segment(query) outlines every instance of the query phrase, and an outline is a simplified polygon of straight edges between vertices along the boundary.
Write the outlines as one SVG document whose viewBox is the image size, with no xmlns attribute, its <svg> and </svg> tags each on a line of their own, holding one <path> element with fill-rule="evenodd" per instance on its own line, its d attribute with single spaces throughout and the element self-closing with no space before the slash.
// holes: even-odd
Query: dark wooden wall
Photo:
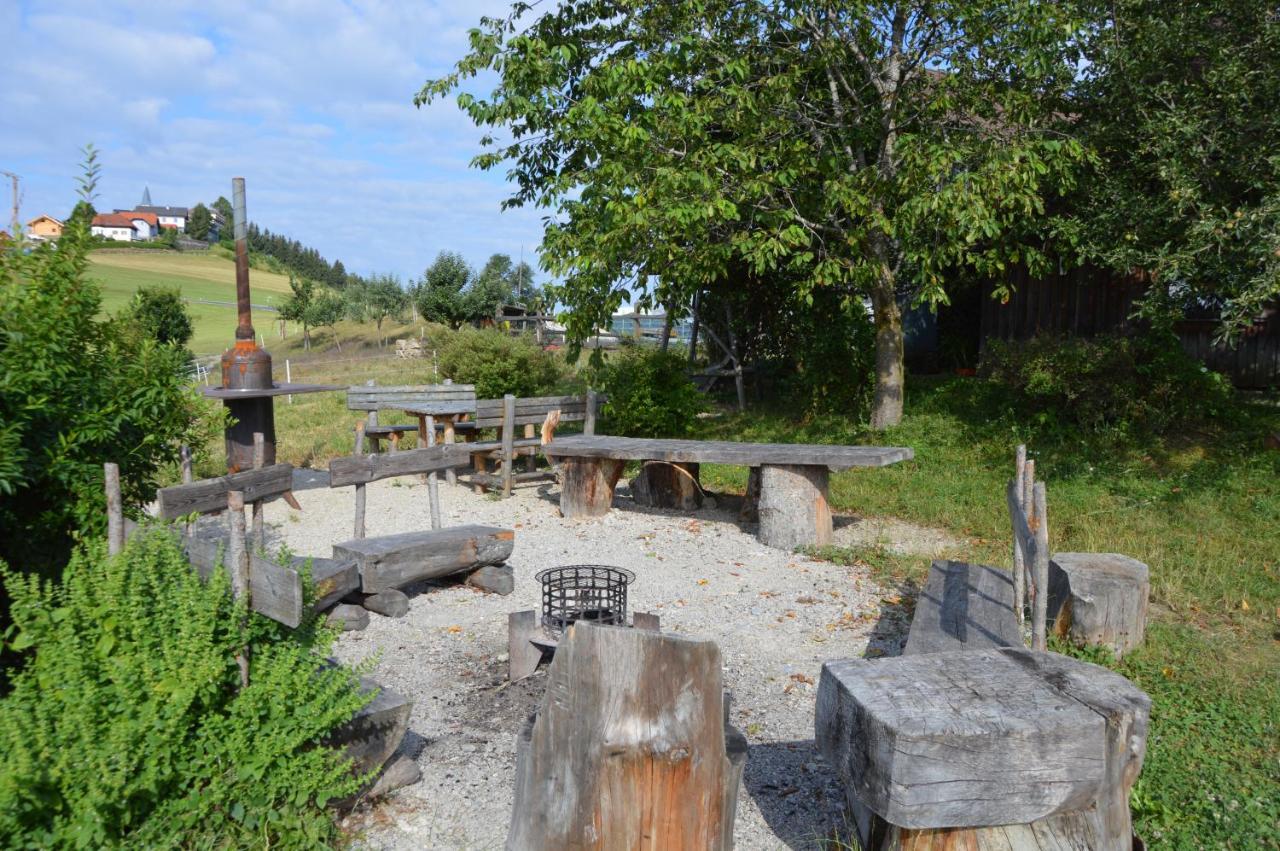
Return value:
<svg viewBox="0 0 1280 851">
<path fill-rule="evenodd" d="M 1023 268 L 1009 273 L 1014 290 L 1006 304 L 990 297 L 994 284 L 983 287 L 981 339 L 1025 340 L 1043 333 L 1086 337 L 1101 333 L 1131 330 L 1135 324 L 1130 317 L 1148 282 L 1142 276 L 1118 276 L 1085 266 L 1038 280 L 1031 279 Z M 1186 320 L 1174 326 L 1187 353 L 1205 363 L 1209 368 L 1228 375 L 1237 387 L 1259 389 L 1280 384 L 1280 310 L 1275 310 L 1244 333 L 1232 347 L 1213 343 L 1217 324 L 1212 320 Z"/>
</svg>

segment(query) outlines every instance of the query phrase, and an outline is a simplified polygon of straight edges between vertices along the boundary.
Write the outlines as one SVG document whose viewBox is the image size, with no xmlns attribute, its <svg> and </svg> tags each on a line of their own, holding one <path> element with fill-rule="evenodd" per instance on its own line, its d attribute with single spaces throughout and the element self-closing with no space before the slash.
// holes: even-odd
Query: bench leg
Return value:
<svg viewBox="0 0 1280 851">
<path fill-rule="evenodd" d="M 452 445 L 455 441 L 454 416 L 446 416 L 444 419 L 444 427 L 443 442 L 447 445 Z M 449 485 L 456 485 L 457 481 L 455 468 L 448 468 L 446 471 L 446 480 Z"/>
<path fill-rule="evenodd" d="M 473 453 L 472 457 L 473 465 L 473 470 L 476 475 L 473 486 L 473 490 L 475 494 L 480 495 L 485 492 L 485 488 L 481 482 L 481 478 L 487 473 L 485 457 L 484 453 Z"/>
<path fill-rule="evenodd" d="M 563 478 L 561 497 L 561 513 L 565 518 L 602 516 L 610 510 L 616 483 L 624 467 L 624 461 L 609 459 L 584 458 L 564 458 L 562 462 Z"/>
<path fill-rule="evenodd" d="M 536 471 L 537 457 L 536 450 L 530 449 L 526 458 L 526 471 L 531 473 Z M 535 437 L 534 424 L 526 424 L 524 427 L 524 438 L 529 439 Z"/>
<path fill-rule="evenodd" d="M 637 505 L 648 507 L 695 510 L 701 507 L 703 494 L 699 481 L 699 463 L 650 461 L 645 463 L 631 484 L 633 498 Z"/>
<path fill-rule="evenodd" d="M 763 544 L 790 551 L 803 546 L 824 546 L 831 543 L 833 528 L 832 519 L 828 501 L 829 470 L 826 466 L 764 465 L 761 469 L 759 507 L 759 538 Z"/>
</svg>

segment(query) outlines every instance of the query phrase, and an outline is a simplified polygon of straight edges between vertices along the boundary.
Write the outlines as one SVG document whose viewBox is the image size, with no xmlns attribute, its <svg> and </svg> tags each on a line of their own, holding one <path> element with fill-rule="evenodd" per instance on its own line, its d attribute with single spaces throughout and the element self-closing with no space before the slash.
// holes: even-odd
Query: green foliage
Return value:
<svg viewBox="0 0 1280 851">
<path fill-rule="evenodd" d="M 380 333 L 384 321 L 389 318 L 399 318 L 408 307 L 409 298 L 396 276 L 389 274 L 376 274 L 367 279 L 359 279 L 357 283 L 348 289 L 359 289 L 364 315 L 373 320 Z"/>
<path fill-rule="evenodd" d="M 463 329 L 442 338 L 438 356 L 440 372 L 458 382 L 475 384 L 477 397 L 484 399 L 499 398 L 506 394 L 525 396 L 547 395 L 555 389 L 562 376 L 561 366 L 556 356 L 542 350 L 530 336 L 513 337 L 494 330 Z"/>
<path fill-rule="evenodd" d="M 608 399 L 603 407 L 604 429 L 609 434 L 638 437 L 681 437 L 692 433 L 698 415 L 708 408 L 708 400 L 688 379 L 684 358 L 676 353 L 638 346 L 628 346 L 610 354 L 602 367 L 598 369 L 592 379 L 592 384 L 607 394 Z"/>
<path fill-rule="evenodd" d="M 98 545 L 75 554 L 58 584 L 4 570 L 15 626 L 11 646 L 28 654 L 26 666 L 9 674 L 10 691 L 0 704 L 0 845 L 9 848 L 181 847 L 186 848 L 313 848 L 332 841 L 335 829 L 324 803 L 355 792 L 361 778 L 352 777 L 349 760 L 324 743 L 328 734 L 366 704 L 352 670 L 324 662 L 334 636 L 311 623 L 293 632 L 246 610 L 231 598 L 225 572 L 219 569 L 207 586 L 201 582 L 167 529 L 136 535 L 119 557 L 107 558 Z M 250 685 L 241 691 L 235 656 L 247 647 L 251 662 Z"/>
<path fill-rule="evenodd" d="M 826 414 L 839 414 L 855 419 L 864 419 L 868 416 L 874 383 L 874 330 L 866 310 L 859 299 L 842 298 L 830 288 L 813 292 L 813 305 L 795 310 L 786 320 L 775 316 L 778 326 L 784 325 L 791 339 L 785 349 L 773 358 L 773 368 L 779 375 L 782 394 L 800 415 L 810 417 Z"/>
<path fill-rule="evenodd" d="M 1185 354 L 1175 335 L 1149 333 L 1134 337 L 1105 335 L 1089 339 L 1043 336 L 1024 343 L 988 341 L 983 367 L 983 374 L 1010 390 L 1022 411 L 1036 416 L 1042 424 L 1081 427 L 1095 431 L 1112 428 L 1135 429 L 1140 432 L 1162 433 L 1183 425 L 1211 420 L 1225 409 L 1231 393 L 1229 382 Z"/>
<path fill-rule="evenodd" d="M 190 340 L 193 333 L 193 326 L 180 290 L 175 288 L 144 286 L 136 291 L 127 309 L 127 316 L 139 324 L 144 331 L 158 343 L 183 348 Z"/>
<path fill-rule="evenodd" d="M 195 207 L 191 209 L 186 225 L 186 233 L 193 238 L 199 240 L 208 240 L 212 221 L 211 211 L 202 203 L 197 203 Z"/>
<path fill-rule="evenodd" d="M 464 292 L 464 307 L 468 320 L 475 321 L 493 319 L 499 306 L 513 301 L 514 283 L 514 267 L 509 255 L 499 253 L 491 256 L 483 268 L 474 278 Z"/>
<path fill-rule="evenodd" d="M 442 251 L 426 270 L 415 291 L 415 299 L 418 311 L 426 320 L 457 328 L 469 317 L 463 293 L 464 289 L 472 278 L 472 271 L 462 256 L 454 252 Z"/>
<path fill-rule="evenodd" d="M 29 253 L 0 251 L 0 420 L 6 459 L 0 467 L 0 558 L 25 567 L 57 568 L 68 558 L 74 535 L 97 536 L 104 528 L 103 462 L 119 463 L 126 506 L 144 505 L 153 498 L 162 465 L 174 460 L 179 442 L 201 447 L 221 423 L 215 407 L 201 399 L 185 380 L 186 354 L 177 347 L 160 344 L 134 322 L 117 318 L 101 319 L 99 290 L 86 276 L 88 236 L 83 228 L 70 228 L 56 245 L 44 245 Z"/>
</svg>

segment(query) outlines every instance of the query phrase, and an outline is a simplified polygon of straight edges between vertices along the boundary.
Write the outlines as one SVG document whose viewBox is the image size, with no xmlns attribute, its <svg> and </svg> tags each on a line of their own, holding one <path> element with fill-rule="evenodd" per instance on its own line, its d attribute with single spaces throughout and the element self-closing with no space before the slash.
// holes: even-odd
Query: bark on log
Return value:
<svg viewBox="0 0 1280 851">
<path fill-rule="evenodd" d="M 786 550 L 792 550 L 804 546 L 824 546 L 830 544 L 833 532 L 833 523 L 827 499 L 829 470 L 823 466 L 762 465 L 759 505 L 759 538 L 764 544 Z"/>
<path fill-rule="evenodd" d="M 718 850 L 731 848 L 737 797 L 746 754 L 745 738 L 724 722 L 720 655 L 715 643 L 641 630 L 580 624 L 573 627 L 555 650 L 543 704 L 518 737 L 515 801 L 507 848 L 522 851 L 634 848 Z"/>
<path fill-rule="evenodd" d="M 1124 848 L 1132 833 L 1127 798 L 1142 764 L 1151 700 L 1124 678 L 1106 669 L 1050 653 L 1010 648 L 921 655 L 876 661 L 856 660 L 827 663 L 823 668 L 816 713 L 816 738 L 824 756 L 845 782 L 847 792 L 888 823 L 909 830 L 1027 825 L 1060 814 L 1077 813 L 1090 825 L 1090 849 Z"/>
<path fill-rule="evenodd" d="M 514 548 L 514 534 L 512 530 L 476 525 L 465 525 L 446 529 L 412 532 L 347 541 L 333 546 L 335 559 L 355 561 L 359 567 L 362 581 L 361 590 L 370 594 L 391 588 L 397 588 L 419 580 L 441 577 L 487 564 L 499 564 L 506 561 Z"/>
<path fill-rule="evenodd" d="M 699 481 L 699 463 L 646 462 L 631 483 L 631 493 L 636 504 L 647 507 L 689 510 L 696 510 L 702 506 L 703 494 Z"/>
<path fill-rule="evenodd" d="M 1077 643 L 1109 647 L 1119 657 L 1141 644 L 1144 636 L 1150 589 L 1148 566 L 1127 556 L 1111 553 L 1057 553 L 1050 560 L 1048 591 L 1048 621 L 1052 632 Z"/>
<path fill-rule="evenodd" d="M 589 458 L 564 458 L 561 463 L 563 474 L 561 497 L 561 514 L 566 518 L 602 516 L 608 512 L 612 505 L 614 489 L 625 464 L 621 460 Z"/>
</svg>

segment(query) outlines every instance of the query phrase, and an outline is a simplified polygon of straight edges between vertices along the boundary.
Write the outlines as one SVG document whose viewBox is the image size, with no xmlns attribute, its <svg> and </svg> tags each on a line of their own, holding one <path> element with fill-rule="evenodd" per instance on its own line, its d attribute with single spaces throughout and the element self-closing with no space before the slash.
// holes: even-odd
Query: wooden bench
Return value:
<svg viewBox="0 0 1280 851">
<path fill-rule="evenodd" d="M 381 440 L 388 440 L 391 452 L 397 452 L 402 434 L 417 432 L 419 449 L 435 443 L 436 431 L 440 432 L 445 444 L 454 444 L 456 433 L 474 434 L 475 425 L 465 420 L 477 410 L 474 385 L 453 383 L 447 380 L 441 384 L 425 385 L 379 386 L 372 383 L 348 388 L 348 409 L 368 412 L 364 433 L 371 442 L 375 453 L 379 452 Z M 402 411 L 417 419 L 417 425 L 383 425 L 378 422 L 379 411 Z M 455 482 L 455 474 L 452 468 L 447 471 L 449 483 Z"/>
<path fill-rule="evenodd" d="M 1009 572 L 992 567 L 947 560 L 935 560 L 932 564 L 924 589 L 918 596 L 903 655 L 1024 646 L 1021 628 L 1014 612 L 1013 577 Z"/>
<path fill-rule="evenodd" d="M 543 447 L 544 454 L 562 463 L 561 513 L 566 517 L 601 516 L 611 509 L 614 488 L 627 460 L 662 461 L 681 469 L 684 475 L 696 481 L 700 462 L 749 466 L 758 485 L 759 538 L 764 544 L 790 550 L 803 546 L 829 545 L 834 528 L 828 503 L 828 472 L 856 467 L 880 467 L 914 458 L 911 448 L 891 447 L 743 443 L 716 441 L 645 439 L 583 435 L 556 439 Z"/>
<path fill-rule="evenodd" d="M 544 422 L 550 413 L 559 412 L 560 423 L 582 422 L 584 434 L 594 435 L 599 406 L 606 398 L 589 389 L 586 394 L 579 396 L 517 397 L 509 394 L 500 399 L 478 400 L 473 421 L 475 429 L 497 429 L 498 441 L 475 444 L 471 446 L 473 469 L 470 480 L 476 492 L 481 493 L 487 488 L 500 490 L 504 497 L 510 496 L 515 482 L 548 478 L 550 474 L 536 470 L 536 457 L 542 438 L 536 434 L 536 427 Z M 522 473 L 514 472 L 515 458 L 526 456 L 526 470 Z M 495 459 L 499 465 L 496 473 L 489 473 L 487 467 L 488 459 Z M 522 437 L 516 434 L 517 428 L 522 428 Z"/>
</svg>

